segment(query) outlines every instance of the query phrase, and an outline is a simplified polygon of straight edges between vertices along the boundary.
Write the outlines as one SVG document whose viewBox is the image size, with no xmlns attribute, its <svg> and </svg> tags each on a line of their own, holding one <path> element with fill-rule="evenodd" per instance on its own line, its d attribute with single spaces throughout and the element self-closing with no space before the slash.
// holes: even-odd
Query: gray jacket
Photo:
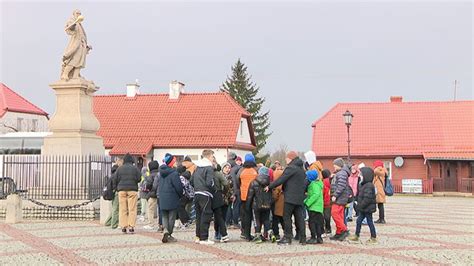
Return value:
<svg viewBox="0 0 474 266">
<path fill-rule="evenodd" d="M 343 168 L 336 173 L 334 178 L 335 178 L 334 182 L 333 182 L 331 190 L 335 191 L 332 195 L 336 197 L 336 201 L 335 203 L 339 205 L 345 205 L 348 203 L 349 195 L 350 192 L 348 188 L 348 178 L 350 174 L 350 170 L 348 166 L 344 164 Z"/>
</svg>

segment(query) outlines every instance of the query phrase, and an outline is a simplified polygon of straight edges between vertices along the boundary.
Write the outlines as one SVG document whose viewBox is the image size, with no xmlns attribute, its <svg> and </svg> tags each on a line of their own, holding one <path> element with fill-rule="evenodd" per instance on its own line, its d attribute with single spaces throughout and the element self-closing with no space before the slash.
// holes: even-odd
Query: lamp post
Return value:
<svg viewBox="0 0 474 266">
<path fill-rule="evenodd" d="M 353 115 L 349 110 L 345 110 L 347 111 L 343 114 L 345 125 L 346 123 L 347 129 L 347 134 L 348 152 L 348 162 L 350 162 L 351 161 L 350 156 L 350 127 L 352 123 Z"/>
</svg>

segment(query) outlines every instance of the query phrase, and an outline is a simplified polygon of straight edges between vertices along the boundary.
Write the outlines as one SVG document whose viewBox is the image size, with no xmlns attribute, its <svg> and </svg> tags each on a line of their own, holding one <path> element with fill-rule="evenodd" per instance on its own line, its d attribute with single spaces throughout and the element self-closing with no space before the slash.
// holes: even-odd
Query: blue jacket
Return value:
<svg viewBox="0 0 474 266">
<path fill-rule="evenodd" d="M 168 167 L 167 165 L 163 164 L 159 169 L 160 179 L 158 188 L 159 192 L 159 202 L 161 210 L 173 210 L 178 209 L 180 199 L 183 195 L 183 187 L 178 172 L 173 168 Z"/>
</svg>

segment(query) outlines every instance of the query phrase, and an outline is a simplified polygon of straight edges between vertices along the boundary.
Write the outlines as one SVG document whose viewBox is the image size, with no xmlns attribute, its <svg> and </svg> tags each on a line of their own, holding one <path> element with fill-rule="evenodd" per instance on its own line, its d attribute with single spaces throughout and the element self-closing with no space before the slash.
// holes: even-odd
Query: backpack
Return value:
<svg viewBox="0 0 474 266">
<path fill-rule="evenodd" d="M 265 192 L 263 187 L 261 186 L 259 186 L 256 192 L 254 200 L 254 205 L 257 210 L 267 210 L 271 209 L 272 201 L 272 194 L 269 192 Z"/>
<path fill-rule="evenodd" d="M 109 177 L 107 181 L 106 185 L 103 189 L 102 194 L 103 199 L 109 201 L 113 200 L 115 195 L 112 184 L 112 177 Z"/>
<path fill-rule="evenodd" d="M 391 181 L 386 174 L 385 179 L 385 184 L 384 191 L 386 196 L 393 196 L 394 193 L 393 188 Z"/>
</svg>

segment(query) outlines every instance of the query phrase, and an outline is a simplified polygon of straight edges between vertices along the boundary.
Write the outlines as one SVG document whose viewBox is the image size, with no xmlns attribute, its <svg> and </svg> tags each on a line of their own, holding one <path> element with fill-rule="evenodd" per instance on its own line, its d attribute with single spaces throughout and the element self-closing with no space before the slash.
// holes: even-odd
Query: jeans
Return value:
<svg viewBox="0 0 474 266">
<path fill-rule="evenodd" d="M 134 228 L 136 224 L 137 208 L 137 191 L 118 191 L 119 201 L 119 224 L 122 229 L 127 228 Z"/>
<path fill-rule="evenodd" d="M 241 217 L 241 222 L 242 226 L 241 231 L 242 235 L 246 237 L 249 240 L 251 240 L 251 229 L 253 216 L 252 213 L 252 209 L 247 209 L 246 206 L 246 202 L 242 200 L 241 205 L 240 215 Z"/>
<path fill-rule="evenodd" d="M 217 208 L 213 210 L 214 216 L 214 229 L 216 233 L 216 234 L 220 234 L 221 237 L 227 236 L 227 230 L 224 218 L 228 207 L 229 206 L 225 205 L 223 207 Z"/>
<path fill-rule="evenodd" d="M 349 207 L 347 211 L 346 217 L 347 219 L 351 218 L 352 220 L 354 207 L 354 202 L 350 202 L 352 203 L 349 203 Z"/>
<path fill-rule="evenodd" d="M 167 233 L 171 235 L 173 232 L 174 227 L 176 219 L 177 213 L 177 209 L 173 210 L 162 210 L 163 218 L 162 216 L 163 221 L 164 233 Z"/>
<path fill-rule="evenodd" d="M 114 229 L 118 227 L 119 219 L 119 200 L 118 193 L 116 192 L 112 201 L 112 210 L 105 223 L 106 226 L 111 226 L 112 229 Z"/>
<path fill-rule="evenodd" d="M 299 236 L 300 242 L 305 242 L 306 238 L 304 215 L 304 209 L 302 205 L 297 205 L 285 202 L 284 205 L 284 213 L 283 217 L 284 225 L 284 234 L 286 239 L 290 240 L 293 238 L 292 221 L 292 215 L 295 219 L 295 223 Z"/>
<path fill-rule="evenodd" d="M 309 226 L 311 233 L 311 238 L 321 238 L 322 233 L 323 231 L 324 221 L 323 214 L 318 212 L 309 211 Z"/>
<path fill-rule="evenodd" d="M 207 196 L 196 194 L 195 197 L 196 220 L 196 236 L 202 241 L 208 240 L 209 234 L 209 229 L 210 223 L 213 213 L 211 205 L 211 198 Z"/>
<path fill-rule="evenodd" d="M 384 217 L 385 217 L 384 212 L 384 203 L 377 203 L 377 205 L 379 212 L 379 220 L 385 220 Z"/>
<path fill-rule="evenodd" d="M 360 236 L 362 222 L 365 218 L 370 229 L 371 236 L 372 238 L 376 238 L 376 230 L 373 221 L 372 213 L 369 213 L 359 212 L 359 215 L 357 219 L 356 230 L 355 235 Z"/>
<path fill-rule="evenodd" d="M 336 225 L 336 234 L 340 234 L 343 232 L 347 231 L 347 227 L 344 223 L 344 212 L 345 206 L 343 205 L 333 204 L 331 208 L 331 214 L 334 221 Z"/>
<path fill-rule="evenodd" d="M 332 230 L 331 229 L 331 207 L 325 207 L 323 212 L 324 216 L 324 226 L 327 232 L 328 230 L 329 234 Z"/>
<path fill-rule="evenodd" d="M 270 211 L 269 209 L 267 210 L 254 210 L 255 219 L 256 225 L 256 233 L 261 234 L 262 226 L 264 226 L 264 230 L 270 228 Z"/>
<path fill-rule="evenodd" d="M 239 225 L 240 210 L 241 202 L 239 198 L 236 198 L 236 199 L 233 203 L 228 206 L 228 208 L 226 216 L 226 223 L 228 224 Z"/>
</svg>

